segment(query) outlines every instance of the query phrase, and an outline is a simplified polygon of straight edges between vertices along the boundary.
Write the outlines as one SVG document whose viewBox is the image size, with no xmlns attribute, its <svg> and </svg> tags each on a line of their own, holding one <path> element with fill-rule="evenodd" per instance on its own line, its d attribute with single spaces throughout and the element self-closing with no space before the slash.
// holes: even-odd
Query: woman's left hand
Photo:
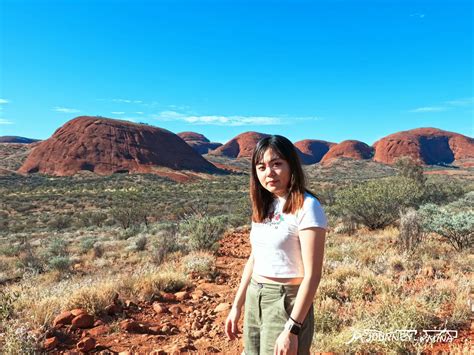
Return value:
<svg viewBox="0 0 474 355">
<path fill-rule="evenodd" d="M 278 337 L 276 341 L 274 351 L 274 355 L 296 355 L 298 348 L 298 337 L 294 334 L 290 333 L 286 328 Z"/>
</svg>

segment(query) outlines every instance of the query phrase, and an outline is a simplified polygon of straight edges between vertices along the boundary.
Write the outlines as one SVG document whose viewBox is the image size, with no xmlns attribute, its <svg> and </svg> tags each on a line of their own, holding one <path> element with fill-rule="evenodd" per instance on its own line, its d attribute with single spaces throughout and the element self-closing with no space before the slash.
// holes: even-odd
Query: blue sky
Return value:
<svg viewBox="0 0 474 355">
<path fill-rule="evenodd" d="M 205 134 L 210 140 L 224 142 L 238 134 L 249 130 L 284 135 L 294 141 L 309 138 L 339 142 L 346 139 L 358 139 L 370 144 L 384 136 L 397 131 L 429 126 L 474 136 L 473 41 L 473 5 L 471 0 L 368 0 L 201 1 L 11 0 L 1 0 L 0 5 L 0 135 L 14 135 L 45 139 L 64 123 L 78 115 L 96 115 L 147 123 L 176 132 L 193 131 Z"/>
</svg>

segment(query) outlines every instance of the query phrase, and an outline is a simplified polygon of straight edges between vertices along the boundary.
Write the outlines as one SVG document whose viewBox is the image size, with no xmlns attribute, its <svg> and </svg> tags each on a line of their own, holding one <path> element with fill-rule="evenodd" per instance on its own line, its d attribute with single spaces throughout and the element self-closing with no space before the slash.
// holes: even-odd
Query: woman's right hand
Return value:
<svg viewBox="0 0 474 355">
<path fill-rule="evenodd" d="M 237 338 L 240 333 L 239 329 L 238 328 L 238 323 L 241 313 L 241 309 L 237 307 L 233 306 L 225 322 L 225 332 L 227 336 L 230 340 L 233 340 Z"/>
</svg>

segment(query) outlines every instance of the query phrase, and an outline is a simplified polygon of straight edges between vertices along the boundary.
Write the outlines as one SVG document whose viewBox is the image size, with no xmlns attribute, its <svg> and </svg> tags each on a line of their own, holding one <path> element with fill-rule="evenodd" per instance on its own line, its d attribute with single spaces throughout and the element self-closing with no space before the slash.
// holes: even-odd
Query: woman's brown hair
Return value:
<svg viewBox="0 0 474 355">
<path fill-rule="evenodd" d="M 272 193 L 267 190 L 260 184 L 257 174 L 256 167 L 263 159 L 264 153 L 270 148 L 282 159 L 288 162 L 291 173 L 287 199 L 282 212 L 293 214 L 303 206 L 305 192 L 309 192 L 306 188 L 306 180 L 298 154 L 293 144 L 285 137 L 278 135 L 272 135 L 262 139 L 257 143 L 252 156 L 250 186 L 250 196 L 252 204 L 252 221 L 260 223 L 268 216 L 274 197 Z"/>
</svg>

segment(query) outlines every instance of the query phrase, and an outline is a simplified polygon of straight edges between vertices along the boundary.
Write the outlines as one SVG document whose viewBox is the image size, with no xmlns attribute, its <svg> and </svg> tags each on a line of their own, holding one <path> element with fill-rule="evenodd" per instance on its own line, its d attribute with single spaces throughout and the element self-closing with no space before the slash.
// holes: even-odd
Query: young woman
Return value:
<svg viewBox="0 0 474 355">
<path fill-rule="evenodd" d="M 306 189 L 304 173 L 295 148 L 289 140 L 279 135 L 275 135 L 263 139 L 258 142 L 252 157 L 250 192 L 253 212 L 250 238 L 252 252 L 245 266 L 241 280 L 233 305 L 225 323 L 225 332 L 229 339 L 234 340 L 239 333 L 238 324 L 244 302 L 244 353 L 248 355 L 259 354 L 309 354 L 314 330 L 313 300 L 321 277 L 327 220 L 319 201 Z"/>
</svg>

